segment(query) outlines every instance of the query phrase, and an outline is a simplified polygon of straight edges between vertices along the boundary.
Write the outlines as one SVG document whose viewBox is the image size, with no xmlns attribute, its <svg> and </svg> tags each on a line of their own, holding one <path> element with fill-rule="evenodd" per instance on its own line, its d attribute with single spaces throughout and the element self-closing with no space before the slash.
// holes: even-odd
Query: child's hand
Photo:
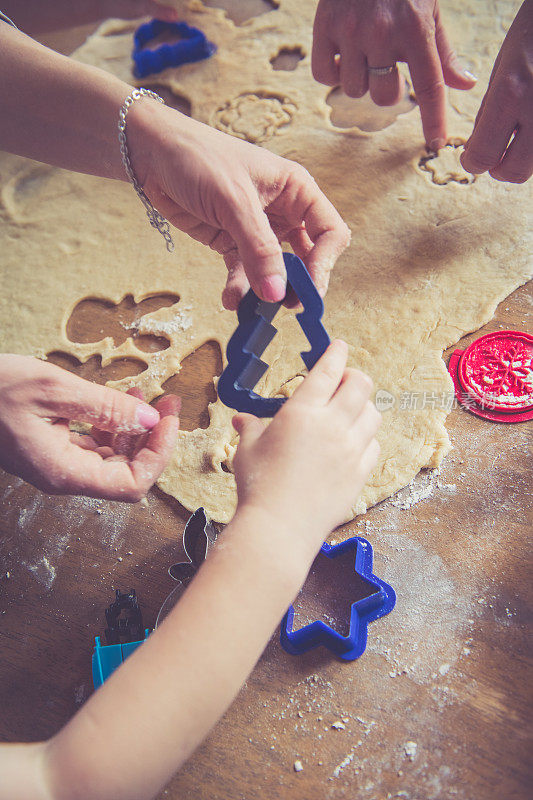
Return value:
<svg viewBox="0 0 533 800">
<path fill-rule="evenodd" d="M 47 493 L 76 494 L 133 502 L 142 498 L 164 469 L 174 448 L 178 427 L 179 399 L 170 395 L 159 401 L 156 409 L 143 402 L 139 392 L 125 393 L 84 380 L 54 365 L 26 356 L 0 355 L 0 465 L 8 472 L 19 476 Z M 68 425 L 69 420 L 92 423 L 92 435 L 82 435 L 71 432 Z"/>
<path fill-rule="evenodd" d="M 241 436 L 234 462 L 240 508 L 244 506 L 258 508 L 275 518 L 287 520 L 291 527 L 317 533 L 317 546 L 333 528 L 345 521 L 378 457 L 379 445 L 374 437 L 380 424 L 380 415 L 369 399 L 373 383 L 367 376 L 357 370 L 346 368 L 347 346 L 343 341 L 335 340 L 294 394 L 284 405 L 267 428 L 255 417 L 245 414 L 236 415 L 233 425 Z"/>
</svg>

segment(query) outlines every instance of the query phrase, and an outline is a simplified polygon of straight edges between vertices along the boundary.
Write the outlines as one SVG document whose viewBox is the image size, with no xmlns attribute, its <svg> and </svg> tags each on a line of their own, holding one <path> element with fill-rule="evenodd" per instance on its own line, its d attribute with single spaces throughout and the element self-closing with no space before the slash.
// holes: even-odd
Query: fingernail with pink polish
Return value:
<svg viewBox="0 0 533 800">
<path fill-rule="evenodd" d="M 137 407 L 136 415 L 138 424 L 146 429 L 151 429 L 159 422 L 160 416 L 157 410 L 147 404 L 142 404 Z"/>
<path fill-rule="evenodd" d="M 262 296 L 267 302 L 277 302 L 283 299 L 286 293 L 286 284 L 284 279 L 279 275 L 273 275 L 263 278 L 260 285 Z"/>
<path fill-rule="evenodd" d="M 477 81 L 478 79 L 476 75 L 475 75 L 467 69 L 463 69 L 463 72 L 464 76 L 470 80 Z"/>
</svg>

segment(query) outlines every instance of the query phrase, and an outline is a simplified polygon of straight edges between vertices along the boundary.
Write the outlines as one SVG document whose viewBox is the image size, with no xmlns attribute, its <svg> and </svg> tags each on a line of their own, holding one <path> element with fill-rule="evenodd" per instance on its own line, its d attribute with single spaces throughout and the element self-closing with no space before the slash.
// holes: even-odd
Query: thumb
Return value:
<svg viewBox="0 0 533 800">
<path fill-rule="evenodd" d="M 250 414 L 244 413 L 240 413 L 235 416 L 232 421 L 233 427 L 239 435 L 242 444 L 246 447 L 253 445 L 264 431 L 264 427 L 258 418 Z"/>
<path fill-rule="evenodd" d="M 477 77 L 461 65 L 457 56 L 451 45 L 439 15 L 436 18 L 436 29 L 435 34 L 436 44 L 442 67 L 444 80 L 447 86 L 461 90 L 467 90 L 473 88 L 477 81 Z"/>
<path fill-rule="evenodd" d="M 64 376 L 61 384 L 47 397 L 46 411 L 55 417 L 89 423 L 98 429 L 109 432 L 139 434 L 152 429 L 159 421 L 160 415 L 157 410 L 137 397 L 127 393 L 88 381 L 67 373 L 68 377 Z"/>
<path fill-rule="evenodd" d="M 229 217 L 227 227 L 228 232 L 235 242 L 248 280 L 255 293 L 263 300 L 270 302 L 277 302 L 283 299 L 286 293 L 286 273 L 280 244 L 271 227 L 267 216 L 264 212 L 254 188 L 254 194 L 248 197 L 248 202 L 238 204 L 235 199 L 226 207 Z"/>
</svg>

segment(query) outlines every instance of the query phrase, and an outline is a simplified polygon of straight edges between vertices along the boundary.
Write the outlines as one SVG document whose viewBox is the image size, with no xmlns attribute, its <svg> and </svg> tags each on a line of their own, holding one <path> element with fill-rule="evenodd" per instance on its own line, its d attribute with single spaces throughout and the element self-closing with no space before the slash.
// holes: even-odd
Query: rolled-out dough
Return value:
<svg viewBox="0 0 533 800">
<path fill-rule="evenodd" d="M 371 133 L 335 127 L 329 122 L 328 88 L 314 83 L 309 69 L 314 4 L 303 0 L 281 0 L 279 8 L 237 27 L 222 13 L 192 0 L 182 17 L 203 30 L 219 49 L 212 59 L 163 72 L 143 85 L 164 86 L 191 102 L 192 116 L 305 164 L 353 230 L 352 245 L 337 263 L 326 300 L 325 324 L 331 335 L 344 338 L 350 345 L 350 363 L 371 374 L 383 415 L 380 461 L 352 512 L 354 516 L 406 485 L 421 468 L 437 466 L 451 447 L 444 423 L 454 395 L 442 356 L 443 350 L 490 319 L 498 302 L 532 275 L 531 183 L 521 186 L 501 184 L 484 175 L 474 181 L 459 167 L 459 147 L 450 146 L 437 158 L 426 161 L 418 109 L 401 116 L 386 129 Z M 161 385 L 179 370 L 180 361 L 207 340 L 217 340 L 223 353 L 237 316 L 223 310 L 220 297 L 226 275 L 222 259 L 177 231 L 173 255 L 150 227 L 130 185 L 70 173 L 4 154 L 0 159 L 3 283 L 0 299 L 3 350 L 41 355 L 61 349 L 83 360 L 100 353 L 104 365 L 121 356 L 142 358 L 149 366 L 137 376 L 109 384 L 122 388 L 139 385 L 150 398 L 162 392 Z M 158 484 L 191 511 L 202 504 L 216 521 L 228 522 L 236 506 L 235 482 L 229 468 L 236 441 L 230 424 L 232 413 L 218 401 L 210 406 L 210 427 L 181 434 L 173 459 Z M 454 145 L 469 135 L 497 51 L 519 3 L 446 0 L 443 13 L 460 55 L 481 78 L 471 93 L 450 92 L 449 126 Z M 180 302 L 143 317 L 138 329 L 167 336 L 172 346 L 155 355 L 138 350 L 130 337 L 118 349 L 104 331 L 100 343 L 73 344 L 66 336 L 67 319 L 81 298 L 98 297 L 118 302 L 128 293 L 137 300 L 159 292 L 177 292 Z M 283 309 L 275 320 L 279 332 L 265 354 L 271 366 L 259 387 L 263 393 L 290 392 L 304 368 L 298 353 L 304 341 L 292 312 Z M 132 25 L 110 20 L 76 52 L 75 58 L 101 66 L 134 83 L 131 71 Z M 269 61 L 283 48 L 300 48 L 304 56 L 293 71 L 273 70 Z"/>
</svg>

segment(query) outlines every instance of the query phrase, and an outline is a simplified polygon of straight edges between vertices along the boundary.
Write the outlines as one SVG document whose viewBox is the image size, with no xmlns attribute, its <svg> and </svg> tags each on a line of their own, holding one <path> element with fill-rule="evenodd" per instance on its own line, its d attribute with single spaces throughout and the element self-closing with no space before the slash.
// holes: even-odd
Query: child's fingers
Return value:
<svg viewBox="0 0 533 800">
<path fill-rule="evenodd" d="M 356 419 L 355 423 L 352 429 L 360 448 L 366 448 L 369 443 L 376 434 L 381 424 L 381 415 L 372 402 L 367 401 L 363 409 Z"/>
<path fill-rule="evenodd" d="M 233 427 L 239 435 L 242 443 L 245 447 L 252 444 L 260 437 L 264 430 L 264 427 L 258 418 L 250 414 L 240 413 L 235 416 L 232 420 Z"/>
<path fill-rule="evenodd" d="M 368 444 L 361 457 L 359 463 L 358 468 L 361 480 L 364 483 L 375 468 L 377 464 L 380 453 L 380 446 L 376 438 L 372 438 Z"/>
<path fill-rule="evenodd" d="M 292 398 L 307 404 L 320 405 L 328 403 L 338 387 L 342 379 L 346 365 L 348 353 L 348 347 L 344 341 L 337 339 L 332 342 L 326 351 L 295 392 Z"/>
<path fill-rule="evenodd" d="M 348 416 L 350 420 L 357 418 L 363 409 L 365 404 L 369 398 L 373 385 L 371 379 L 364 373 L 355 369 L 348 368 L 345 371 L 341 382 L 330 403 L 330 408 L 340 411 Z"/>
</svg>

